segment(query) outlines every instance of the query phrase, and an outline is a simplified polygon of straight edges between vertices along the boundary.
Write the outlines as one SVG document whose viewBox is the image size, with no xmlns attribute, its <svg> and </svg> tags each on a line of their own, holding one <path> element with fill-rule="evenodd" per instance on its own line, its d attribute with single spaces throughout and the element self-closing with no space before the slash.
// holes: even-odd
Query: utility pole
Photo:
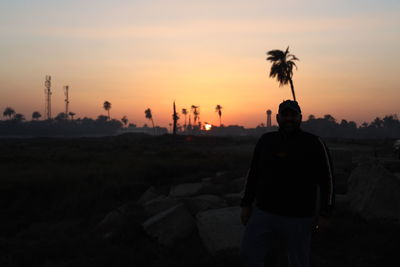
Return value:
<svg viewBox="0 0 400 267">
<path fill-rule="evenodd" d="M 65 115 L 68 120 L 69 117 L 69 94 L 68 96 L 69 90 L 69 86 L 67 85 L 65 86 L 64 87 L 65 103 Z"/>
<path fill-rule="evenodd" d="M 48 120 L 51 119 L 51 93 L 52 95 L 51 88 L 51 76 L 49 75 L 47 75 L 45 79 L 45 113 L 46 117 Z"/>
</svg>

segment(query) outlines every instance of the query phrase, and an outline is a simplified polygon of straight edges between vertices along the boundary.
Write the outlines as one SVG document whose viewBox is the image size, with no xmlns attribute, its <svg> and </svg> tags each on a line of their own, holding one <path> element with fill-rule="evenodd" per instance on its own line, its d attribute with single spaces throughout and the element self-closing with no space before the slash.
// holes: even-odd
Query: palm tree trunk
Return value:
<svg viewBox="0 0 400 267">
<path fill-rule="evenodd" d="M 221 126 L 221 116 L 219 116 L 220 120 L 220 128 Z"/>
<path fill-rule="evenodd" d="M 294 89 L 293 82 L 291 78 L 289 78 L 289 80 L 290 84 L 293 97 L 293 100 L 296 101 L 296 99 Z"/>
<path fill-rule="evenodd" d="M 108 111 L 108 120 L 110 120 L 110 110 L 106 110 Z"/>
<path fill-rule="evenodd" d="M 177 124 L 177 116 L 175 102 L 174 100 L 173 107 L 173 136 L 176 136 Z"/>
<path fill-rule="evenodd" d="M 153 132 L 155 136 L 155 129 L 153 119 L 151 118 L 153 128 Z"/>
</svg>

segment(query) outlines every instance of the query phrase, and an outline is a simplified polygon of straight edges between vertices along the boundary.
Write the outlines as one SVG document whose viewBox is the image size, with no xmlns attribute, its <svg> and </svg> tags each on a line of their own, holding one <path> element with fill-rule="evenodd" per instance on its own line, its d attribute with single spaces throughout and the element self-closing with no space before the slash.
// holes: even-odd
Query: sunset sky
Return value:
<svg viewBox="0 0 400 267">
<path fill-rule="evenodd" d="M 93 0 L 44 1 L 40 0 L 0 0 L 0 111 L 9 105 L 30 120 L 33 111 L 44 113 L 44 79 L 46 75 L 52 75 L 52 90 L 53 116 L 64 110 L 63 85 L 70 85 L 70 109 L 79 117 L 105 115 L 102 105 L 105 99 L 112 103 L 111 117 L 119 119 L 126 114 L 130 122 L 141 126 L 146 122 L 144 111 L 148 107 L 152 109 L 155 124 L 166 127 L 172 119 L 172 104 L 175 99 L 179 113 L 183 107 L 189 109 L 191 105 L 200 105 L 200 121 L 218 124 L 219 120 L 214 108 L 219 103 L 222 107 L 222 121 L 225 125 L 236 124 L 251 128 L 266 121 L 265 110 L 273 110 L 273 125 L 278 105 L 283 99 L 292 99 L 289 86 L 279 87 L 278 82 L 268 76 L 271 64 L 265 60 L 267 50 L 289 48 L 300 60 L 293 76 L 297 100 L 302 108 L 304 120 L 311 113 L 318 117 L 331 113 L 340 123 L 340 119 L 355 120 L 357 124 L 390 114 L 400 114 L 400 0 L 356 0 L 315 1 L 203 0 L 199 1 L 183 0 L 115 0 L 111 1 Z"/>
</svg>

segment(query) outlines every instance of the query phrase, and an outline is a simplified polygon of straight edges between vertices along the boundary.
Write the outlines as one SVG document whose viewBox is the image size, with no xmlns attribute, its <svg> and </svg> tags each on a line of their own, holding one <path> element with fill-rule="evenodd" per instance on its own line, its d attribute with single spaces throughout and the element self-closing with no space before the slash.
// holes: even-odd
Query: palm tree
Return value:
<svg viewBox="0 0 400 267">
<path fill-rule="evenodd" d="M 145 112 L 145 116 L 146 118 L 151 120 L 153 127 L 153 131 L 155 136 L 155 130 L 154 123 L 151 110 L 152 109 L 148 108 L 143 112 Z"/>
<path fill-rule="evenodd" d="M 13 119 L 18 122 L 21 122 L 25 120 L 25 116 L 22 114 L 19 113 L 15 114 L 15 115 Z"/>
<path fill-rule="evenodd" d="M 107 101 L 106 100 L 103 104 L 103 108 L 108 112 L 108 120 L 110 120 L 110 115 L 111 103 Z"/>
<path fill-rule="evenodd" d="M 176 136 L 177 124 L 177 122 L 179 119 L 178 113 L 176 111 L 175 100 L 173 103 L 173 116 L 172 114 L 173 120 L 173 136 Z"/>
<path fill-rule="evenodd" d="M 273 78 L 276 77 L 279 83 L 279 87 L 290 83 L 292 93 L 294 102 L 296 100 L 295 93 L 292 79 L 293 73 L 293 66 L 297 67 L 294 61 L 299 59 L 294 55 L 289 53 L 289 45 L 285 51 L 279 50 L 271 50 L 267 52 L 268 57 L 265 59 L 272 62 L 272 64 L 269 76 Z"/>
<path fill-rule="evenodd" d="M 336 123 L 336 119 L 331 115 L 329 114 L 325 114 L 327 115 L 324 115 L 323 119 L 328 121 L 331 122 Z"/>
<path fill-rule="evenodd" d="M 67 114 L 64 112 L 60 112 L 60 114 L 59 112 L 55 118 L 53 118 L 57 121 L 60 121 L 68 119 L 67 118 Z"/>
<path fill-rule="evenodd" d="M 367 128 L 369 126 L 368 122 L 364 122 L 361 124 L 361 128 Z"/>
<path fill-rule="evenodd" d="M 96 118 L 96 122 L 102 123 L 106 123 L 108 121 L 108 117 L 104 115 L 98 115 L 97 120 Z"/>
<path fill-rule="evenodd" d="M 71 120 L 74 120 L 74 116 L 77 114 L 73 112 L 69 112 L 68 114 L 71 118 Z"/>
<path fill-rule="evenodd" d="M 187 115 L 188 113 L 186 108 L 183 108 L 182 111 L 182 113 L 185 117 L 184 129 L 186 130 L 186 123 Z"/>
<path fill-rule="evenodd" d="M 372 121 L 370 125 L 374 126 L 375 127 L 380 128 L 384 125 L 383 124 L 384 121 L 378 117 L 376 117 L 373 122 Z"/>
<path fill-rule="evenodd" d="M 6 107 L 3 113 L 4 118 L 5 117 L 8 117 L 10 120 L 13 115 L 14 117 L 16 113 L 14 109 L 10 107 Z"/>
<path fill-rule="evenodd" d="M 32 120 L 38 120 L 42 115 L 39 113 L 41 112 L 35 111 L 32 113 Z"/>
<path fill-rule="evenodd" d="M 199 115 L 200 113 L 198 109 L 199 109 L 199 106 L 192 105 L 191 108 L 191 109 L 193 112 L 194 117 L 194 121 L 193 124 L 195 125 L 197 120 L 199 119 Z"/>
<path fill-rule="evenodd" d="M 216 113 L 217 111 L 219 116 L 220 121 L 220 125 L 221 127 L 221 122 L 222 110 L 221 112 L 222 106 L 218 105 L 217 105 L 215 109 Z"/>
<path fill-rule="evenodd" d="M 121 120 L 125 126 L 125 128 L 128 123 L 128 120 L 126 115 L 124 115 L 121 119 Z"/>
<path fill-rule="evenodd" d="M 189 118 L 188 122 L 189 120 L 187 127 L 190 129 L 192 129 L 191 119 L 191 115 L 189 112 Z"/>
</svg>

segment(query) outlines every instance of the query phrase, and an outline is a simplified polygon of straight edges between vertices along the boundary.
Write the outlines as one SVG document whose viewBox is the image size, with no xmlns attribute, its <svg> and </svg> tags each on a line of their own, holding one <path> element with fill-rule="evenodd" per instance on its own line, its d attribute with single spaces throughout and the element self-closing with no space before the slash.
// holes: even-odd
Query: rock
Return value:
<svg viewBox="0 0 400 267">
<path fill-rule="evenodd" d="M 228 184 L 230 193 L 237 193 L 241 191 L 242 191 L 245 186 L 246 182 L 246 177 L 239 177 L 241 178 L 237 178 L 230 181 L 229 182 Z"/>
<path fill-rule="evenodd" d="M 400 161 L 399 159 L 389 158 L 380 158 L 380 160 L 386 169 L 387 169 L 391 172 L 395 173 L 400 172 Z"/>
<path fill-rule="evenodd" d="M 211 209 L 227 207 L 228 205 L 225 199 L 221 197 L 214 195 L 208 195 L 204 194 L 206 195 L 201 195 L 189 198 L 184 198 L 180 200 L 186 205 L 186 206 L 190 212 L 190 213 L 194 215 L 198 213 L 199 212 Z"/>
<path fill-rule="evenodd" d="M 215 174 L 215 177 L 212 177 L 212 178 L 211 182 L 215 184 L 224 184 L 228 182 L 229 180 L 229 172 L 227 171 L 220 171 Z"/>
<path fill-rule="evenodd" d="M 203 183 L 201 182 L 197 183 L 187 183 L 175 185 L 171 187 L 170 191 L 169 196 L 174 197 L 189 197 L 201 194 L 204 187 Z"/>
<path fill-rule="evenodd" d="M 174 243 L 187 237 L 194 231 L 196 227 L 196 223 L 194 219 L 189 212 L 181 202 L 180 204 L 170 208 L 147 219 L 142 225 L 147 234 L 153 238 L 156 239 L 159 244 L 169 247 L 173 246 Z"/>
<path fill-rule="evenodd" d="M 147 215 L 148 216 L 152 216 L 163 211 L 168 209 L 179 204 L 179 202 L 177 199 L 167 196 L 160 196 L 156 198 L 149 201 L 142 205 Z"/>
<path fill-rule="evenodd" d="M 346 194 L 347 192 L 348 178 L 349 180 L 350 173 L 342 169 L 339 169 L 335 168 L 335 178 L 336 193 L 342 194 Z"/>
<path fill-rule="evenodd" d="M 352 152 L 351 150 L 335 148 L 330 148 L 330 153 L 332 157 L 333 164 L 335 169 L 343 169 L 350 172 L 353 167 L 352 160 Z"/>
<path fill-rule="evenodd" d="M 338 207 L 347 207 L 349 204 L 350 200 L 348 196 L 349 195 L 343 194 L 335 194 L 335 206 Z"/>
<path fill-rule="evenodd" d="M 377 159 L 369 158 L 364 158 L 353 171 L 349 179 L 348 189 L 348 193 L 350 208 L 359 213 L 366 219 L 389 219 L 400 220 L 400 178 L 389 172 Z"/>
<path fill-rule="evenodd" d="M 79 227 L 79 223 L 82 222 L 78 220 L 67 220 L 65 221 L 61 221 L 56 223 L 42 222 L 34 223 L 20 231 L 17 235 L 18 238 L 27 239 L 31 239 L 36 240 L 42 238 L 64 238 L 68 236 L 72 232 Z"/>
<path fill-rule="evenodd" d="M 217 173 L 216 171 L 215 177 L 221 177 L 229 175 L 228 174 L 228 172 L 226 171 L 218 171 Z"/>
<path fill-rule="evenodd" d="M 188 183 L 178 184 L 171 187 L 169 194 L 169 196 L 177 198 L 187 197 L 191 197 L 204 194 L 218 195 L 222 195 L 223 194 L 228 193 L 230 187 L 225 184 L 218 184 L 210 182 L 207 180 L 204 181 L 195 183 Z"/>
<path fill-rule="evenodd" d="M 224 194 L 223 196 L 226 201 L 229 207 L 230 206 L 236 206 L 240 205 L 241 200 L 242 196 L 242 192 L 238 193 L 234 193 Z"/>
<path fill-rule="evenodd" d="M 139 199 L 138 198 L 137 204 L 142 205 L 146 202 L 150 200 L 158 197 L 159 195 L 156 191 L 154 187 L 152 186 L 151 186 L 143 193 Z"/>
<path fill-rule="evenodd" d="M 109 240 L 118 238 L 124 235 L 124 238 L 128 238 L 137 234 L 141 232 L 141 228 L 140 221 L 142 220 L 143 214 L 140 213 L 139 205 L 136 203 L 127 203 L 123 205 L 107 214 L 103 219 L 95 228 L 95 232 L 99 234 L 103 239 Z"/>
<path fill-rule="evenodd" d="M 205 177 L 204 179 L 203 177 L 201 181 L 204 182 L 211 182 L 212 181 L 212 177 Z"/>
<path fill-rule="evenodd" d="M 225 184 L 218 184 L 207 182 L 203 182 L 202 184 L 202 188 L 200 191 L 201 194 L 207 194 L 218 195 L 222 195 L 229 192 L 229 186 L 228 186 Z"/>
<path fill-rule="evenodd" d="M 244 227 L 240 220 L 240 212 L 241 208 L 237 206 L 218 209 L 211 209 L 203 212 L 199 212 L 196 216 L 196 221 L 199 234 L 204 245 L 211 254 L 215 254 L 227 250 L 239 250 L 244 230 Z"/>
<path fill-rule="evenodd" d="M 215 176 L 208 177 L 202 178 L 202 182 L 210 183 L 215 184 L 227 184 L 225 183 L 229 182 L 229 172 L 225 171 L 220 171 L 215 173 Z"/>
</svg>

